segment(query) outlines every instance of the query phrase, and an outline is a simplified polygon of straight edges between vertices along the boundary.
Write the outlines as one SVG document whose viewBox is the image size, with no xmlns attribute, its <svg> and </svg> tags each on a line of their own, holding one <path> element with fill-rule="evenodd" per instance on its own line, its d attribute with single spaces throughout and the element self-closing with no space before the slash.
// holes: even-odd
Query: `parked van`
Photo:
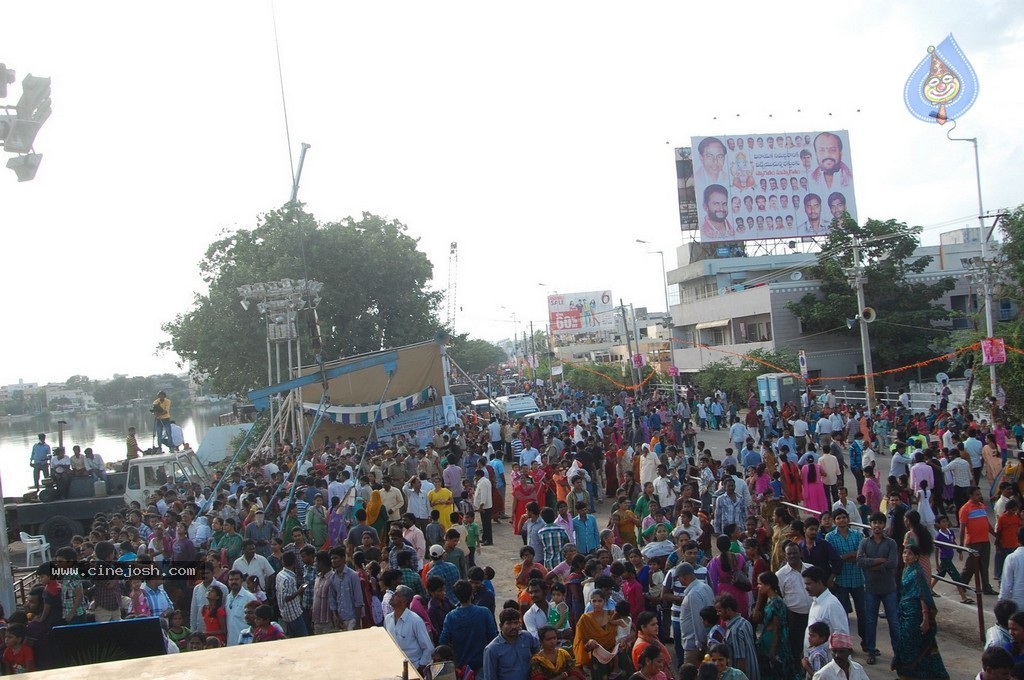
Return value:
<svg viewBox="0 0 1024 680">
<path fill-rule="evenodd" d="M 557 425 L 561 425 L 569 420 L 565 410 L 558 410 L 540 411 L 526 415 L 524 420 L 528 423 L 540 423 L 551 422 Z"/>
<path fill-rule="evenodd" d="M 530 396 L 526 394 L 515 394 L 496 398 L 497 407 L 504 417 L 511 418 L 518 418 L 538 411 L 539 409 L 535 400 Z"/>
</svg>

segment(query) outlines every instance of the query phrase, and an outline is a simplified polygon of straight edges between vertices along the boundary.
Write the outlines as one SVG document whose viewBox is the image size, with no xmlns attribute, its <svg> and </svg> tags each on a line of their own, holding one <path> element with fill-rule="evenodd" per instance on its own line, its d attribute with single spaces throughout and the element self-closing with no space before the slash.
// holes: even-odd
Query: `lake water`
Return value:
<svg viewBox="0 0 1024 680">
<path fill-rule="evenodd" d="M 32 487 L 33 470 L 29 465 L 31 448 L 38 440 L 38 433 L 47 433 L 47 443 L 54 447 L 58 445 L 58 420 L 66 420 L 63 435 L 64 444 L 70 454 L 72 446 L 90 447 L 107 462 L 122 460 L 126 457 L 126 441 L 128 427 L 136 427 L 139 446 L 145 450 L 154 444 L 153 419 L 146 404 L 134 407 L 129 410 L 58 416 L 48 415 L 13 423 L 0 423 L 0 473 L 2 477 L 2 490 L 5 497 L 20 496 Z M 222 402 L 183 410 L 175 408 L 172 413 L 176 423 L 182 427 L 185 441 L 197 449 L 207 429 L 218 424 L 219 415 L 231 412 L 231 402 Z"/>
</svg>

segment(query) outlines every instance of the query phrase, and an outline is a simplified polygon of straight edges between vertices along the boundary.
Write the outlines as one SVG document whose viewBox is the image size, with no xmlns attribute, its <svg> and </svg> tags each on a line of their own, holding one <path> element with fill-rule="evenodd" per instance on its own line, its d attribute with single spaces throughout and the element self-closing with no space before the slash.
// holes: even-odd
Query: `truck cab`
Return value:
<svg viewBox="0 0 1024 680">
<path fill-rule="evenodd" d="M 207 484 L 211 478 L 210 474 L 192 450 L 142 457 L 128 461 L 128 469 L 124 492 L 125 505 L 136 500 L 144 509 L 155 490 L 168 483 L 178 486 L 195 483 Z"/>
<path fill-rule="evenodd" d="M 167 483 L 179 487 L 194 483 L 212 485 L 212 475 L 190 448 L 179 452 L 144 456 L 122 462 L 123 468 L 120 472 L 108 471 L 106 481 L 95 481 L 89 476 L 74 477 L 69 486 L 67 499 L 56 499 L 52 486 L 40 492 L 37 499 L 29 495 L 19 499 L 5 499 L 5 511 L 10 538 L 15 541 L 20 531 L 35 535 L 44 535 L 54 549 L 69 544 L 73 535 L 86 535 L 96 514 L 101 512 L 109 514 L 136 500 L 144 509 L 154 492 Z"/>
</svg>

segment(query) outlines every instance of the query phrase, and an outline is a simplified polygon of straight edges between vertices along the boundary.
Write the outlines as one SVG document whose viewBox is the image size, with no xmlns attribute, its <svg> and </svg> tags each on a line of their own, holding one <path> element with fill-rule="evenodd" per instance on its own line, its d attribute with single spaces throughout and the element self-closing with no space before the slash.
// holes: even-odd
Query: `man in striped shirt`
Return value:
<svg viewBox="0 0 1024 680">
<path fill-rule="evenodd" d="M 555 567 L 561 559 L 563 547 L 571 542 L 565 529 L 555 523 L 555 511 L 547 506 L 540 512 L 544 525 L 538 532 L 538 536 L 542 549 L 542 562 L 544 567 L 549 570 Z"/>
<path fill-rule="evenodd" d="M 296 556 L 294 552 L 289 552 L 282 555 L 282 568 L 275 577 L 276 597 L 280 614 L 280 621 L 285 624 L 286 633 L 290 637 L 300 637 L 308 634 L 305 624 L 301 602 L 306 587 L 305 583 L 299 584 L 295 573 L 296 565 Z"/>
<path fill-rule="evenodd" d="M 724 594 L 717 597 L 714 605 L 720 619 L 724 621 L 726 626 L 725 644 L 729 647 L 731 666 L 741 671 L 749 678 L 760 678 L 757 649 L 751 624 L 739 614 L 737 601 L 732 595 Z"/>
</svg>

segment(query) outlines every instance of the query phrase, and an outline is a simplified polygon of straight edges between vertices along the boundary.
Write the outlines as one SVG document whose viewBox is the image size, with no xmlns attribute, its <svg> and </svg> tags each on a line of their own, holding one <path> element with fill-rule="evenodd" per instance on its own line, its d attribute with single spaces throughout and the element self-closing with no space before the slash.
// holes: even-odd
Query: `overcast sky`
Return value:
<svg viewBox="0 0 1024 680">
<path fill-rule="evenodd" d="M 848 128 L 860 218 L 894 218 L 926 226 L 925 243 L 936 243 L 941 230 L 976 224 L 977 202 L 971 145 L 945 141 L 946 128 L 919 122 L 904 109 L 901 88 L 927 49 L 952 31 L 980 77 L 980 96 L 953 134 L 979 138 L 985 208 L 1022 203 L 1020 171 L 1024 6 L 1016 0 L 878 2 L 421 3 L 277 2 L 276 9 L 293 149 L 310 142 L 299 198 L 323 221 L 369 211 L 403 221 L 435 265 L 435 287 L 446 287 L 450 241 L 459 248 L 457 330 L 495 341 L 511 334 L 515 318 L 544 327 L 546 293 L 612 289 L 614 297 L 656 310 L 664 309 L 660 262 L 634 239 L 646 239 L 665 251 L 670 270 L 680 241 L 672 148 L 694 136 Z M 288 200 L 291 182 L 269 0 L 240 2 L 22 2 L 7 5 L 0 59 L 19 74 L 7 103 L 14 104 L 25 73 L 53 77 L 53 113 L 35 142 L 45 157 L 35 181 L 20 184 L 0 167 L 7 318 L 0 382 L 62 380 L 78 372 L 96 378 L 174 370 L 174 356 L 153 356 L 162 324 L 186 309 L 201 286 L 196 265 L 221 230 L 255 226 L 259 214 Z"/>
</svg>

